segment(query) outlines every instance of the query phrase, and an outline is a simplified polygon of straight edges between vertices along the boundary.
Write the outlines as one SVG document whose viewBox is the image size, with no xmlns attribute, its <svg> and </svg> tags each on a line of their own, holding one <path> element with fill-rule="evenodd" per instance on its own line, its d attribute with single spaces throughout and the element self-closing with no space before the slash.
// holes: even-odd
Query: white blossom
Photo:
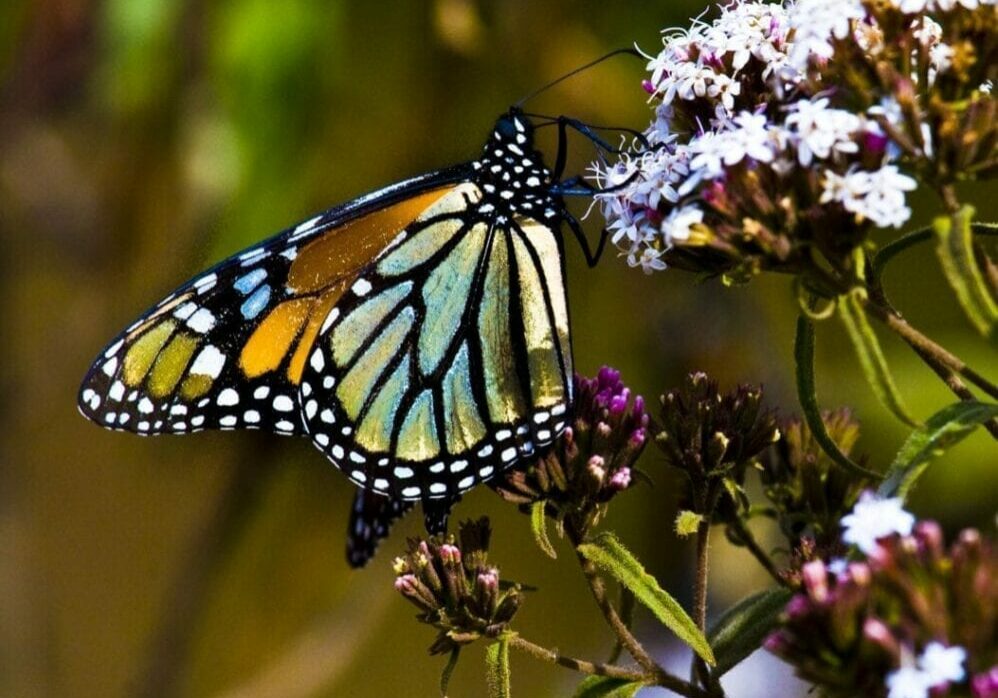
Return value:
<svg viewBox="0 0 998 698">
<path fill-rule="evenodd" d="M 684 241 L 689 239 L 692 226 L 703 223 L 703 210 L 690 204 L 681 208 L 674 208 L 662 222 L 661 231 L 667 243 L 672 244 L 676 241 Z"/>
<path fill-rule="evenodd" d="M 662 252 L 651 247 L 646 246 L 639 253 L 634 249 L 629 253 L 627 259 L 629 266 L 634 267 L 640 267 L 646 274 L 650 274 L 654 271 L 663 270 L 667 267 L 666 263 L 660 259 Z"/>
<path fill-rule="evenodd" d="M 872 492 L 868 491 L 862 494 L 851 513 L 842 518 L 841 523 L 844 529 L 842 539 L 845 543 L 857 546 L 863 553 L 868 554 L 875 550 L 878 539 L 894 534 L 906 535 L 910 534 L 915 522 L 915 516 L 903 509 L 901 498 L 881 498 Z"/>
<path fill-rule="evenodd" d="M 801 70 L 805 69 L 812 58 L 823 60 L 831 59 L 834 54 L 833 39 L 843 40 L 850 36 L 851 24 L 853 20 L 861 20 L 867 15 L 861 0 L 799 0 L 790 13 L 790 25 L 794 31 L 794 39 L 789 58 L 792 65 Z"/>
<path fill-rule="evenodd" d="M 828 109 L 829 100 L 825 97 L 812 101 L 802 99 L 793 105 L 785 123 L 792 131 L 797 147 L 799 163 L 804 166 L 809 166 L 814 158 L 827 159 L 834 153 L 856 153 L 859 149 L 856 136 L 864 127 L 863 120 L 854 113 L 839 109 Z"/>
<path fill-rule="evenodd" d="M 964 666 L 967 656 L 966 650 L 958 646 L 948 647 L 938 642 L 931 642 L 925 648 L 918 661 L 919 668 L 926 674 L 930 686 L 934 687 L 946 683 L 955 683 L 963 681 L 966 674 Z"/>
<path fill-rule="evenodd" d="M 930 688 L 925 673 L 913 666 L 905 666 L 888 674 L 886 681 L 888 689 L 888 698 L 928 698 Z"/>
</svg>

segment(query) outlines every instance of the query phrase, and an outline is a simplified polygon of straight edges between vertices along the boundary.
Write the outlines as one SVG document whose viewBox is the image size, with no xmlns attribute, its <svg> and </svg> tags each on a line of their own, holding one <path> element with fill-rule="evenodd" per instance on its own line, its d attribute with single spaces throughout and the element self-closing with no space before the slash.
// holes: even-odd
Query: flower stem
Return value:
<svg viewBox="0 0 998 698">
<path fill-rule="evenodd" d="M 958 374 L 982 390 L 991 397 L 998 399 L 998 387 L 971 368 L 966 363 L 910 325 L 901 315 L 867 297 L 863 301 L 863 306 L 866 311 L 909 344 L 924 360 Z"/>
<path fill-rule="evenodd" d="M 613 664 L 595 663 L 563 655 L 555 650 L 548 649 L 531 642 L 518 635 L 513 634 L 509 635 L 509 643 L 511 647 L 518 649 L 540 660 L 559 665 L 584 674 L 603 676 L 636 682 L 653 682 L 654 678 L 645 673 L 630 670 Z"/>
<path fill-rule="evenodd" d="M 706 631 L 706 625 L 709 564 L 710 511 L 708 511 L 697 527 L 696 548 L 696 574 L 694 590 L 694 600 L 693 619 L 701 633 Z M 694 653 L 691 668 L 691 678 L 699 677 L 705 685 L 709 685 L 709 670 L 704 660 Z"/>
<path fill-rule="evenodd" d="M 565 521 L 565 532 L 574 547 L 582 570 L 594 598 L 607 623 L 622 645 L 648 675 L 653 683 L 688 698 L 713 698 L 713 695 L 681 679 L 670 674 L 655 662 L 637 639 L 630 631 L 617 613 L 607 594 L 606 587 L 595 565 L 578 551 L 578 546 L 584 542 L 585 535 L 575 527 L 570 518 Z"/>
<path fill-rule="evenodd" d="M 772 559 L 762 548 L 751 531 L 740 518 L 735 518 L 733 522 L 729 524 L 731 528 L 737 536 L 738 542 L 742 544 L 756 559 L 759 563 L 776 582 L 782 586 L 787 586 L 787 582 L 780 574 L 778 569 Z"/>
</svg>

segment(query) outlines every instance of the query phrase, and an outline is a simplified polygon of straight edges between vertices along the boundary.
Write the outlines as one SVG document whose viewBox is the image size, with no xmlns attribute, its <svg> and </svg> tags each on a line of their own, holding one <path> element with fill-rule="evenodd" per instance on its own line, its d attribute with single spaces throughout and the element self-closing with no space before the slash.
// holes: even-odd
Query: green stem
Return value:
<svg viewBox="0 0 998 698">
<path fill-rule="evenodd" d="M 596 663 L 563 655 L 556 651 L 540 646 L 525 639 L 518 635 L 509 635 L 509 645 L 542 661 L 554 664 L 585 674 L 611 677 L 628 681 L 653 683 L 655 679 L 648 674 L 631 670 L 612 664 Z"/>
<path fill-rule="evenodd" d="M 993 398 L 998 399 L 998 387 L 971 368 L 963 361 L 913 327 L 898 313 L 868 297 L 863 300 L 862 305 L 868 314 L 875 318 L 900 337 L 923 357 L 928 356 L 936 364 L 958 374 Z"/>
<path fill-rule="evenodd" d="M 651 678 L 653 683 L 688 698 L 715 698 L 715 694 L 706 692 L 699 688 L 670 674 L 655 662 L 619 616 L 608 596 L 605 584 L 595 565 L 578 551 L 578 546 L 584 542 L 585 535 L 573 524 L 571 519 L 566 519 L 565 531 L 576 552 L 582 571 L 592 594 L 605 620 L 617 637 L 620 643 Z"/>
<path fill-rule="evenodd" d="M 771 558 L 761 547 L 750 530 L 740 518 L 736 518 L 729 526 L 733 529 L 737 536 L 737 540 L 750 552 L 771 577 L 775 581 L 782 586 L 788 586 L 786 580 L 781 576 L 778 568 Z"/>
</svg>

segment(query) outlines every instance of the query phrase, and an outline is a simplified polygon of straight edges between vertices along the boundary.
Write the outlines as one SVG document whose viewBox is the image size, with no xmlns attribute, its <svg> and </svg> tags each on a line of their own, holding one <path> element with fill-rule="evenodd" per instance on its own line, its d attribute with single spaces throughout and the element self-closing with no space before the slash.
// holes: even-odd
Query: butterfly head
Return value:
<svg viewBox="0 0 998 698">
<path fill-rule="evenodd" d="M 545 165 L 542 154 L 533 147 L 533 126 L 529 120 L 518 108 L 514 107 L 498 118 L 480 158 L 472 164 L 478 174 L 486 202 L 500 215 L 531 215 L 539 217 L 553 217 L 560 208 L 551 195 L 552 175 Z"/>
</svg>

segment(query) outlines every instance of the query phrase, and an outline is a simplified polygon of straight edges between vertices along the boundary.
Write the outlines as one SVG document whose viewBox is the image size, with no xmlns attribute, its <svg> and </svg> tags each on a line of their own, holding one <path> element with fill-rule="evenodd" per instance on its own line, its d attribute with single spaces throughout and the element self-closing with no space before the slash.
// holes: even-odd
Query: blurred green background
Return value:
<svg viewBox="0 0 998 698">
<path fill-rule="evenodd" d="M 349 571 L 342 551 L 352 486 L 306 442 L 253 433 L 203 434 L 190 438 L 141 439 L 97 429 L 75 411 L 76 386 L 100 347 L 135 316 L 196 270 L 295 221 L 383 184 L 475 156 L 496 115 L 532 89 L 613 48 L 635 43 L 656 52 L 661 27 L 685 24 L 703 3 L 612 3 L 596 0 L 395 2 L 80 0 L 8 0 L 0 5 L 0 206 L 3 363 L 0 505 L 0 694 L 12 696 L 342 696 L 435 695 L 441 660 L 425 655 L 433 635 L 392 590 L 391 558 L 419 528 L 416 518 L 404 523 L 367 570 Z M 591 375 L 603 362 L 616 365 L 634 390 L 654 397 L 691 369 L 705 369 L 725 382 L 764 382 L 768 403 L 791 412 L 795 405 L 790 367 L 794 306 L 787 279 L 759 279 L 746 288 L 728 289 L 678 272 L 646 277 L 610 254 L 591 272 L 569 242 L 570 294 L 578 368 Z M 526 520 L 487 490 L 467 496 L 456 515 L 491 514 L 495 523 L 494 554 L 505 575 L 538 586 L 517 619 L 525 637 L 579 656 L 602 658 L 609 639 L 564 545 L 561 564 L 552 564 L 532 543 Z M 609 521 L 669 588 L 688 603 L 692 547 L 670 535 L 676 482 L 650 450 L 643 459 L 657 486 L 637 488 L 621 499 Z M 992 527 L 998 486 L 993 443 L 979 433 L 940 460 L 918 491 L 912 507 L 954 529 L 965 524 Z M 549 91 L 531 105 L 537 111 L 641 128 L 651 119 L 641 88 L 642 62 L 621 57 Z M 987 373 L 995 356 L 966 329 L 928 250 L 916 250 L 888 274 L 889 288 L 912 321 Z M 836 322 L 819 326 L 819 386 L 823 405 L 853 404 L 864 425 L 863 448 L 878 466 L 889 460 L 906 433 L 870 396 Z M 714 611 L 767 582 L 747 556 L 717 539 L 711 605 Z M 922 417 L 951 400 L 932 375 L 893 337 L 884 340 L 902 389 Z M 801 695 L 803 689 L 763 656 L 731 676 L 732 696 Z M 518 696 L 567 695 L 576 677 L 517 655 L 512 666 Z M 481 647 L 466 650 L 452 684 L 452 696 L 483 695 Z M 684 672 L 685 655 L 644 617 L 637 628 L 661 656 Z M 575 140 L 571 168 L 580 172 L 593 155 L 591 143 Z M 968 193 L 988 219 L 997 212 L 982 190 Z M 924 222 L 933 202 L 926 200 L 917 214 Z"/>
</svg>

